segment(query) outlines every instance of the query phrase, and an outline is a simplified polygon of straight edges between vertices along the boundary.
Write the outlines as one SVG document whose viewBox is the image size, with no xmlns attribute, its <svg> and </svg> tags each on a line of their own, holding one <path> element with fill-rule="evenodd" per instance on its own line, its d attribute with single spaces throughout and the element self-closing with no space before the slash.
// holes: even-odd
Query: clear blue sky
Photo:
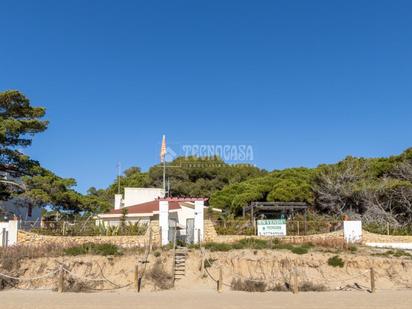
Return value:
<svg viewBox="0 0 412 309">
<path fill-rule="evenodd" d="M 338 161 L 348 155 L 371 157 L 397 154 L 412 145 L 412 6 L 410 1 L 175 1 L 14 1 L 0 2 L 0 90 L 17 89 L 25 93 L 35 105 L 45 106 L 50 124 L 48 131 L 35 137 L 33 146 L 25 151 L 46 167 L 65 177 L 75 177 L 78 181 L 78 188 L 82 193 L 90 186 L 105 187 L 114 179 L 118 160 L 125 167 L 136 165 L 145 169 L 158 162 L 161 135 L 165 132 L 169 143 L 250 143 L 254 146 L 255 164 L 266 169 L 316 165 Z"/>
</svg>

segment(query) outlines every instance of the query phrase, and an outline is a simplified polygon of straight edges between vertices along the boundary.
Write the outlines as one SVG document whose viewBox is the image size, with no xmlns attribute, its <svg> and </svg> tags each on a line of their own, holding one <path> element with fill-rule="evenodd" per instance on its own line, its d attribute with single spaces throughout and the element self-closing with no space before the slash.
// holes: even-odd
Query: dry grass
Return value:
<svg viewBox="0 0 412 309">
<path fill-rule="evenodd" d="M 97 288 L 98 283 L 94 282 L 86 282 L 76 279 L 69 277 L 64 281 L 64 291 L 67 292 L 72 292 L 76 293 L 83 292 L 88 292 Z"/>
<path fill-rule="evenodd" d="M 308 282 L 304 282 L 299 285 L 299 291 L 306 292 L 312 291 L 319 292 L 327 291 L 327 287 L 321 284 L 315 284 L 311 282 L 307 281 Z"/>
<path fill-rule="evenodd" d="M 65 247 L 66 249 L 70 245 L 64 246 L 51 243 L 49 244 L 44 244 L 36 246 L 24 245 L 14 246 L 0 249 L 0 269 L 10 271 L 18 269 L 22 259 L 32 259 L 42 257 L 52 257 L 63 256 Z"/>
<path fill-rule="evenodd" d="M 243 279 L 245 280 L 240 279 L 236 279 L 234 278 L 231 283 L 231 289 L 234 290 L 238 291 L 257 292 L 265 292 L 267 288 L 267 284 L 263 281 L 251 279 Z"/>
<path fill-rule="evenodd" d="M 173 276 L 167 272 L 163 269 L 163 266 L 160 260 L 157 260 L 153 267 L 151 268 L 149 272 L 146 273 L 146 277 L 154 283 L 155 287 L 161 290 L 164 290 L 169 289 L 173 287 Z"/>
</svg>

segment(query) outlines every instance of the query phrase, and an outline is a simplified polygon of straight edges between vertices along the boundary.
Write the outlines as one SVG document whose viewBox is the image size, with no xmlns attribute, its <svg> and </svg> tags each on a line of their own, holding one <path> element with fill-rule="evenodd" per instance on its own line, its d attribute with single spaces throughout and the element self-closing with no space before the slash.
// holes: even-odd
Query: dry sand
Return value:
<svg viewBox="0 0 412 309">
<path fill-rule="evenodd" d="M 60 294 L 55 292 L 39 291 L 15 291 L 0 291 L 0 309 L 16 308 L 45 309 L 50 308 L 54 309 L 107 308 L 149 308 L 154 309 L 158 308 L 179 309 L 189 308 L 193 309 L 228 308 L 251 308 L 260 309 L 269 308 L 273 309 L 278 308 L 320 309 L 325 308 L 331 309 L 357 308 L 399 308 L 412 309 L 412 291 L 379 291 L 374 294 L 363 292 L 307 292 L 294 295 L 288 292 L 254 293 L 226 291 L 219 293 L 212 290 L 192 290 L 168 291 L 152 293 L 146 292 L 139 294 L 135 292 L 91 293 L 66 293 Z"/>
</svg>

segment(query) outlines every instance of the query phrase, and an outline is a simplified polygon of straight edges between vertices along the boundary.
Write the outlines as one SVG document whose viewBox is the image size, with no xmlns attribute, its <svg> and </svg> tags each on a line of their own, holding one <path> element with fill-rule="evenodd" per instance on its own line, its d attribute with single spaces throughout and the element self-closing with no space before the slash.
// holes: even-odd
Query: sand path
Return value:
<svg viewBox="0 0 412 309">
<path fill-rule="evenodd" d="M 43 291 L 13 291 L 0 291 L 0 308 L 4 309 L 15 308 L 45 309 L 50 308 L 56 309 L 107 308 L 155 308 L 183 309 L 187 308 L 196 309 L 224 308 L 249 309 L 280 308 L 319 309 L 324 308 L 333 309 L 354 308 L 358 309 L 367 308 L 399 308 L 412 309 L 412 291 L 379 291 L 373 295 L 366 292 L 326 292 L 320 293 L 312 292 L 300 293 L 296 295 L 281 292 L 255 293 L 226 291 L 220 294 L 210 290 L 191 291 L 187 290 L 155 292 L 146 292 L 139 294 L 132 292 L 78 293 L 69 293 L 59 294 L 55 292 Z"/>
</svg>

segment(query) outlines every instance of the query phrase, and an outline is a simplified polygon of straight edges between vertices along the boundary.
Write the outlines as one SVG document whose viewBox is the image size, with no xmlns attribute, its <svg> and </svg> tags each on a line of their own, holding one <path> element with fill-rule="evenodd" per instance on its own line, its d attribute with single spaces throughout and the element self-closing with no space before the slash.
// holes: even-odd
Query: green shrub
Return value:
<svg viewBox="0 0 412 309">
<path fill-rule="evenodd" d="M 313 243 L 309 242 L 307 243 L 305 243 L 301 244 L 301 247 L 308 249 L 310 249 L 314 247 L 315 245 Z"/>
<path fill-rule="evenodd" d="M 306 247 L 300 246 L 296 246 L 298 247 L 294 247 L 290 250 L 292 253 L 299 254 L 299 255 L 308 253 L 308 249 Z"/>
<path fill-rule="evenodd" d="M 287 243 L 280 243 L 278 244 L 273 246 L 272 249 L 285 250 L 291 250 L 295 247 L 291 244 Z"/>
<path fill-rule="evenodd" d="M 336 255 L 328 259 L 328 265 L 334 267 L 338 267 L 343 268 L 344 266 L 344 261 L 338 256 Z"/>
<path fill-rule="evenodd" d="M 405 251 L 401 250 L 395 250 L 392 255 L 396 257 L 400 257 L 404 256 L 408 257 L 412 257 L 412 255 L 409 253 Z"/>
<path fill-rule="evenodd" d="M 213 264 L 216 260 L 217 262 L 217 259 L 209 258 L 207 259 L 205 259 L 204 262 L 204 268 L 208 268 L 212 267 Z"/>
<path fill-rule="evenodd" d="M 146 233 L 148 225 L 138 222 L 133 223 L 131 222 L 122 222 L 122 224 L 118 226 L 108 226 L 101 223 L 97 225 L 94 221 L 89 221 L 65 222 L 64 221 L 50 222 L 46 222 L 44 227 L 40 228 L 32 228 L 30 231 L 37 234 L 56 236 L 119 236 L 123 235 L 127 236 L 142 235 Z"/>
<path fill-rule="evenodd" d="M 64 254 L 69 255 L 79 255 L 90 254 L 106 256 L 111 255 L 120 255 L 121 253 L 118 246 L 117 246 L 113 244 L 105 243 L 101 244 L 89 243 L 85 243 L 85 244 L 77 246 L 75 246 L 64 249 Z"/>
<path fill-rule="evenodd" d="M 348 247 L 348 249 L 351 253 L 355 253 L 358 249 L 358 247 L 354 245 L 352 245 Z"/>
<path fill-rule="evenodd" d="M 313 244 L 307 243 L 300 245 L 293 245 L 289 243 L 282 243 L 277 239 L 272 240 L 274 241 L 251 238 L 246 238 L 235 242 L 231 244 L 223 243 L 217 243 L 213 242 L 205 244 L 205 248 L 214 251 L 229 251 L 233 249 L 251 249 L 256 250 L 269 249 L 288 250 L 296 254 L 304 254 L 308 253 L 309 249 L 313 247 Z"/>
<path fill-rule="evenodd" d="M 212 252 L 217 251 L 228 251 L 232 249 L 232 246 L 229 244 L 224 243 L 220 243 L 210 242 L 212 243 L 207 243 L 205 244 L 205 248 L 211 250 Z"/>
<path fill-rule="evenodd" d="M 401 250 L 397 249 L 399 250 L 388 250 L 383 253 L 373 253 L 372 255 L 377 256 L 381 256 L 392 257 L 390 256 L 397 257 L 412 257 L 412 254 L 409 253 L 405 251 Z"/>
<path fill-rule="evenodd" d="M 386 224 L 376 223 L 371 223 L 367 224 L 364 224 L 363 227 L 366 231 L 373 233 L 386 235 L 388 233 L 387 226 Z M 398 227 L 390 226 L 389 233 L 391 235 L 396 235 L 401 236 L 412 235 L 412 225 L 408 225 L 403 227 Z"/>
<path fill-rule="evenodd" d="M 158 251 L 154 251 L 153 254 L 155 257 L 158 257 L 162 254 Z"/>
<path fill-rule="evenodd" d="M 233 244 L 233 248 L 236 249 L 267 249 L 268 247 L 268 241 L 259 239 L 251 238 L 246 238 L 238 241 Z"/>
</svg>

